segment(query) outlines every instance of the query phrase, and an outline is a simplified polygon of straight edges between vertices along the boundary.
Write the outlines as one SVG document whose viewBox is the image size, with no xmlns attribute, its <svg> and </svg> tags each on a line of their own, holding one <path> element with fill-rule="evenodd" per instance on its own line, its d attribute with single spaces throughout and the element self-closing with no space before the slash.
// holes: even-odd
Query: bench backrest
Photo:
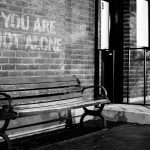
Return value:
<svg viewBox="0 0 150 150">
<path fill-rule="evenodd" d="M 78 79 L 75 77 L 67 77 L 55 78 L 43 77 L 36 77 L 32 78 L 23 78 L 5 79 L 0 79 L 0 92 L 6 93 L 10 95 L 13 101 L 13 105 L 28 104 L 40 103 L 50 101 L 54 101 L 65 100 L 75 98 L 80 98 L 82 97 L 81 88 L 79 84 Z M 0 101 L 0 105 L 2 105 L 2 103 L 4 102 Z"/>
</svg>

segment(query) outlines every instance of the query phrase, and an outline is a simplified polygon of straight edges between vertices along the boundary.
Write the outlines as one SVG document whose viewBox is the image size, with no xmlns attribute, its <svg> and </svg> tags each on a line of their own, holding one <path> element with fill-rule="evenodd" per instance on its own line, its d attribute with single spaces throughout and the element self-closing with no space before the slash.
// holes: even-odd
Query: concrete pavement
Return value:
<svg viewBox="0 0 150 150">
<path fill-rule="evenodd" d="M 150 124 L 150 105 L 139 105 L 123 104 L 108 104 L 110 105 L 106 105 L 103 112 L 107 119 L 111 121 L 117 122 L 118 121 L 131 123 L 146 124 Z"/>
<path fill-rule="evenodd" d="M 108 122 L 109 130 L 102 130 L 102 125 L 100 120 L 90 120 L 92 121 L 88 121 L 83 125 L 85 125 L 83 129 L 77 128 L 67 129 L 63 129 L 58 131 L 52 132 L 45 134 L 24 139 L 16 141 L 13 142 L 13 150 L 149 150 L 150 148 L 150 125 L 143 125 L 127 123 L 113 122 Z"/>
<path fill-rule="evenodd" d="M 150 148 L 150 126 L 142 126 L 130 124 L 121 124 L 123 125 L 118 125 L 113 127 L 110 131 L 99 131 L 76 138 L 61 142 L 54 144 L 51 145 L 46 148 L 42 149 L 39 150 L 43 150 L 88 150 L 149 150 Z"/>
</svg>

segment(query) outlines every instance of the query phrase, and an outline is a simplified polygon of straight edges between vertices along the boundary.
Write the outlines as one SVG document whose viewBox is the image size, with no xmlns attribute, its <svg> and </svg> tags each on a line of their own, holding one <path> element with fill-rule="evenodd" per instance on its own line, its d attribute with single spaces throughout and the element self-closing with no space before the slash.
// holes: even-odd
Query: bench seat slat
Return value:
<svg viewBox="0 0 150 150">
<path fill-rule="evenodd" d="M 109 102 L 107 99 L 105 99 L 94 101 L 87 101 L 87 102 L 83 100 L 80 101 L 77 99 L 76 103 L 75 100 L 73 104 L 71 99 L 70 98 L 70 103 L 68 103 L 64 105 L 60 103 L 59 103 L 55 105 L 51 105 L 51 102 L 49 105 L 40 107 L 41 106 L 37 107 L 23 109 L 19 109 L 18 107 L 18 109 L 14 107 L 15 112 L 17 112 L 18 117 L 21 117 L 26 116 L 39 114 L 51 112 L 56 112 L 64 110 L 74 109 L 84 107 L 93 106 L 91 105 L 105 104 Z"/>
<path fill-rule="evenodd" d="M 9 77 L 5 79 L 6 78 L 1 78 L 0 81 L 0 85 L 11 85 L 15 84 L 13 85 L 22 84 L 28 84 L 26 83 L 30 84 L 34 83 L 32 84 L 38 83 L 36 84 L 41 83 L 45 83 L 43 82 L 47 83 L 51 83 L 60 82 L 60 81 L 63 82 L 68 81 L 66 82 L 71 81 L 76 81 L 76 78 L 74 77 L 69 76 L 59 77 L 54 77 L 56 78 L 52 77 L 44 77 L 46 76 L 42 77 L 43 76 L 39 77 L 16 77 L 12 79 L 11 76 L 9 79 Z"/>
<path fill-rule="evenodd" d="M 50 102 L 54 101 L 65 100 L 72 98 L 77 98 L 82 97 L 82 94 L 80 92 L 76 92 L 74 93 L 66 94 L 53 96 L 47 97 L 49 96 L 45 97 L 40 97 L 32 98 L 28 99 L 30 98 L 23 99 L 13 100 L 13 104 L 12 104 L 13 106 L 20 105 L 32 104 L 39 103 L 48 102 L 52 101 Z"/>
<path fill-rule="evenodd" d="M 49 106 L 53 106 L 57 105 L 55 106 L 62 105 L 67 105 L 72 103 L 76 103 L 80 102 L 78 103 L 84 102 L 82 97 L 77 97 L 79 98 L 75 98 L 73 99 L 71 98 L 66 100 L 58 101 L 54 101 L 43 103 L 39 103 L 24 105 L 14 106 L 15 109 L 27 109 L 34 108 L 43 107 Z"/>
<path fill-rule="evenodd" d="M 45 89 L 33 90 L 23 91 L 19 91 L 5 92 L 10 95 L 12 99 L 18 99 L 23 98 L 21 99 L 28 97 L 35 97 L 44 95 L 43 96 L 43 97 L 47 95 L 52 96 L 57 94 L 57 95 L 70 93 L 79 92 L 81 91 L 81 88 L 79 87 L 66 87 L 62 88 L 58 88 L 54 89 L 56 88 L 50 89 Z"/>
<path fill-rule="evenodd" d="M 78 86 L 78 83 L 75 81 L 66 81 L 64 82 L 45 83 L 40 83 L 36 84 L 38 83 L 22 84 L 12 85 L 14 84 L 8 85 L 1 85 L 0 90 L 1 91 L 5 92 L 20 91 L 25 91 L 43 89 L 47 89 L 58 88 L 69 87 Z"/>
</svg>

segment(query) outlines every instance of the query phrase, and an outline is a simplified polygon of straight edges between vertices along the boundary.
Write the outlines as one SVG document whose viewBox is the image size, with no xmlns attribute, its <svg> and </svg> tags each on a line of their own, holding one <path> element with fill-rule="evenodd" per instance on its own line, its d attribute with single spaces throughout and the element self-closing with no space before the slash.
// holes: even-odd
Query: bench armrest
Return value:
<svg viewBox="0 0 150 150">
<path fill-rule="evenodd" d="M 93 88 L 98 87 L 102 89 L 104 93 L 104 97 L 107 98 L 108 98 L 107 95 L 108 97 L 107 90 L 105 89 L 106 88 L 100 85 L 95 85 L 97 86 L 86 86 L 82 88 L 82 92 L 83 94 L 86 89 L 90 89 Z"/>
<path fill-rule="evenodd" d="M 9 112 L 12 110 L 12 101 L 10 95 L 9 95 L 5 93 L 0 92 L 0 95 L 4 96 L 6 99 L 7 101 L 8 99 L 8 105 L 4 105 L 2 106 L 2 110 Z"/>
</svg>

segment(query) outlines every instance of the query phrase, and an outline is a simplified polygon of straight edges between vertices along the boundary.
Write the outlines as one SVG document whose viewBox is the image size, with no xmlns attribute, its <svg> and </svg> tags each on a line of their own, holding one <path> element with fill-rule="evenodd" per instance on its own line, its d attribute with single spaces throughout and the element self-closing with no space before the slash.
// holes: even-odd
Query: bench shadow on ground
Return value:
<svg viewBox="0 0 150 150">
<path fill-rule="evenodd" d="M 61 130 L 53 131 L 51 132 L 38 135 L 35 135 L 28 137 L 17 140 L 13 140 L 11 141 L 13 146 L 13 150 L 34 150 L 39 148 L 40 147 L 44 147 L 47 145 L 49 145 L 60 142 L 75 138 L 92 133 L 103 130 L 102 122 L 99 120 L 89 120 L 91 121 L 86 121 L 83 128 L 76 128 L 78 127 L 59 129 Z M 109 121 L 108 124 L 109 130 L 114 127 L 117 126 L 124 124 L 121 122 L 117 122 L 117 123 Z M 5 143 L 0 143 L 0 149 L 5 150 L 6 148 Z M 107 132 L 106 130 L 105 132 Z"/>
</svg>

